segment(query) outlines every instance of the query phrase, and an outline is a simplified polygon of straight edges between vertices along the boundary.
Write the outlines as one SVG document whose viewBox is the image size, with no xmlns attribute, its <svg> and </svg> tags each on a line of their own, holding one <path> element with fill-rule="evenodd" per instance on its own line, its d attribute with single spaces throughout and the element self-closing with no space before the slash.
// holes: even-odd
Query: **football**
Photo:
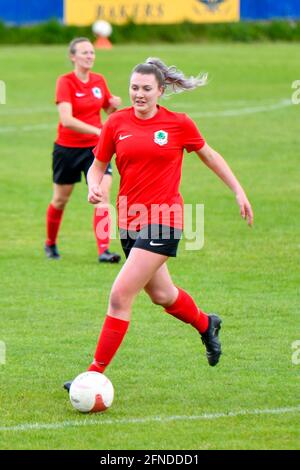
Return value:
<svg viewBox="0 0 300 470">
<path fill-rule="evenodd" d="M 106 21 L 102 20 L 97 20 L 92 26 L 92 31 L 93 31 L 95 35 L 100 36 L 106 38 L 110 36 L 112 32 L 112 28 L 111 24 Z"/>
<path fill-rule="evenodd" d="M 75 409 L 83 413 L 94 412 L 103 412 L 112 405 L 114 394 L 114 389 L 110 380 L 103 374 L 91 371 L 87 371 L 77 376 L 73 381 L 70 388 L 69 395 L 71 403 Z"/>
</svg>

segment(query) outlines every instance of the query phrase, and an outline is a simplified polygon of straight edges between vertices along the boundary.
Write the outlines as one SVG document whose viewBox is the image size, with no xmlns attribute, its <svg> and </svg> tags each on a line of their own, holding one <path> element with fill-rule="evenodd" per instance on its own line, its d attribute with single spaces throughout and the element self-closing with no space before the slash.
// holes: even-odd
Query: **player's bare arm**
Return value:
<svg viewBox="0 0 300 470">
<path fill-rule="evenodd" d="M 57 105 L 61 124 L 68 128 L 79 133 L 87 134 L 91 134 L 96 135 L 100 137 L 101 129 L 94 126 L 86 123 L 74 117 L 72 113 L 72 104 L 67 102 L 62 102 Z"/>
<path fill-rule="evenodd" d="M 102 201 L 102 193 L 100 187 L 107 165 L 107 163 L 102 162 L 98 160 L 94 159 L 94 161 L 89 170 L 87 175 L 88 189 L 88 201 L 92 204 L 96 204 Z"/>
<path fill-rule="evenodd" d="M 122 101 L 120 97 L 118 96 L 112 96 L 109 100 L 109 107 L 105 108 L 104 109 L 106 113 L 107 114 L 109 115 L 116 111 L 122 104 Z"/>
</svg>

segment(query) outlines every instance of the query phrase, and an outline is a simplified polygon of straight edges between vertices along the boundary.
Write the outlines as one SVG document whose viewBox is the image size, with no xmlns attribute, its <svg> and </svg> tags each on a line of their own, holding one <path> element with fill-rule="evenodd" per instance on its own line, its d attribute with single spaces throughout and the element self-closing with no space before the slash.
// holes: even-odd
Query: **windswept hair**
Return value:
<svg viewBox="0 0 300 470">
<path fill-rule="evenodd" d="M 85 37 L 76 37 L 78 38 L 74 38 L 69 44 L 69 52 L 72 56 L 73 55 L 76 53 L 76 45 L 82 42 L 87 42 L 91 43 L 90 39 L 89 39 Z"/>
<path fill-rule="evenodd" d="M 163 88 L 166 93 L 167 90 L 169 95 L 173 93 L 179 93 L 188 90 L 192 90 L 198 87 L 206 85 L 208 77 L 208 73 L 202 73 L 195 77 L 192 76 L 186 77 L 183 72 L 178 69 L 175 65 L 168 66 L 158 58 L 148 57 L 144 63 L 139 64 L 134 68 L 132 73 L 152 74 L 156 77 L 159 87 Z"/>
</svg>

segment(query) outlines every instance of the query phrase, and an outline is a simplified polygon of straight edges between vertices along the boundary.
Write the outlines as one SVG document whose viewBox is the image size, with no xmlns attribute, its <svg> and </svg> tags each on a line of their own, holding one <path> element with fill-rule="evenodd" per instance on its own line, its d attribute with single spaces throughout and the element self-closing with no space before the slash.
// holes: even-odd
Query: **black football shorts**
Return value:
<svg viewBox="0 0 300 470">
<path fill-rule="evenodd" d="M 80 148 L 66 147 L 55 143 L 52 156 L 53 156 L 52 162 L 53 178 L 53 182 L 57 184 L 74 184 L 81 181 L 81 174 L 84 173 L 86 179 L 87 173 L 94 160 L 93 147 Z M 112 168 L 110 162 L 106 169 L 105 174 L 112 175 Z"/>
<path fill-rule="evenodd" d="M 178 245 L 182 235 L 182 230 L 164 225 L 156 224 L 144 226 L 140 231 L 130 231 L 120 228 L 120 238 L 123 250 L 127 259 L 132 248 L 138 248 L 155 253 L 164 255 L 170 257 L 176 257 Z"/>
</svg>

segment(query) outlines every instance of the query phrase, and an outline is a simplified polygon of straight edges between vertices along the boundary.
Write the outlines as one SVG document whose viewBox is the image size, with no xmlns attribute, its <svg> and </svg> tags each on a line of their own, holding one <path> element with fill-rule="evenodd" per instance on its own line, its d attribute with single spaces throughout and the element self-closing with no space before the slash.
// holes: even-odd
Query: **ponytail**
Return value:
<svg viewBox="0 0 300 470">
<path fill-rule="evenodd" d="M 134 69 L 133 72 L 144 74 L 154 74 L 158 82 L 159 87 L 163 87 L 165 91 L 170 90 L 169 94 L 182 92 L 188 90 L 192 90 L 198 87 L 206 85 L 208 77 L 208 73 L 202 73 L 195 77 L 186 77 L 182 71 L 178 70 L 176 66 L 168 66 L 159 59 L 150 57 L 151 58 L 146 59 L 145 63 L 137 65 Z"/>
</svg>

